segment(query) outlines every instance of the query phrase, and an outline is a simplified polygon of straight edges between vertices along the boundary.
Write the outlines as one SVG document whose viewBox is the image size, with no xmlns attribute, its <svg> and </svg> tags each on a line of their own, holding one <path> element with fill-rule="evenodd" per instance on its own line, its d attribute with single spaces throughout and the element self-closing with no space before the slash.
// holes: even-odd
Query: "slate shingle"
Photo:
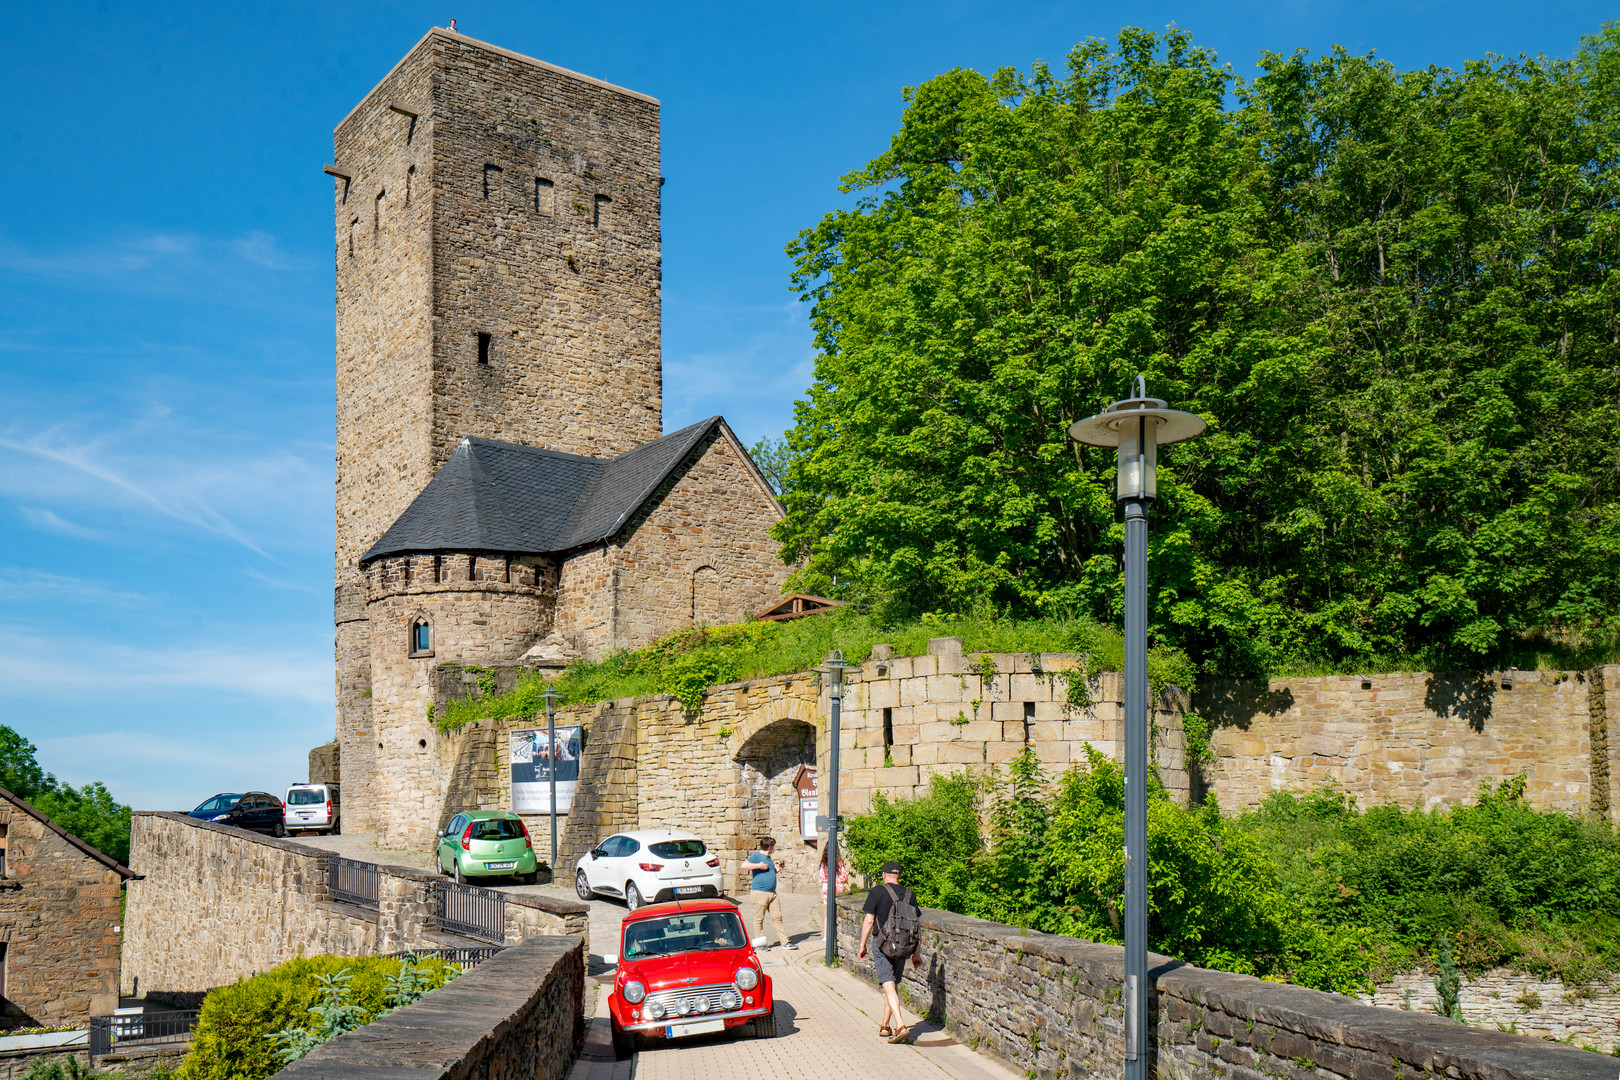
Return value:
<svg viewBox="0 0 1620 1080">
<path fill-rule="evenodd" d="M 615 535 L 721 418 L 716 416 L 679 430 L 611 459 L 593 458 L 476 437 L 466 437 L 426 487 L 361 560 L 409 551 L 484 550 L 531 554 L 560 553 Z"/>
</svg>

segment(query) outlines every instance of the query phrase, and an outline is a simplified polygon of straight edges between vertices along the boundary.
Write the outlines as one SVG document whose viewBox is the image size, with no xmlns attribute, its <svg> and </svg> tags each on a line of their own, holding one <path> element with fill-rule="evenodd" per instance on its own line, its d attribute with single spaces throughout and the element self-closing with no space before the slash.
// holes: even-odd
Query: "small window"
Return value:
<svg viewBox="0 0 1620 1080">
<path fill-rule="evenodd" d="M 487 163 L 484 167 L 483 180 L 483 197 L 486 201 L 491 198 L 492 191 L 498 191 L 502 171 L 501 167 Z"/>
<path fill-rule="evenodd" d="M 600 228 L 607 227 L 608 222 L 607 215 L 612 200 L 606 195 L 595 195 L 593 224 Z"/>
<path fill-rule="evenodd" d="M 8 947 L 6 942 L 0 942 L 0 999 L 6 998 L 7 990 L 7 960 Z"/>
<path fill-rule="evenodd" d="M 490 354 L 492 337 L 490 333 L 481 332 L 477 334 L 478 356 L 478 364 L 487 366 L 490 362 Z"/>
<path fill-rule="evenodd" d="M 534 195 L 534 211 L 541 214 L 550 215 L 554 212 L 554 182 L 548 178 L 536 177 Z"/>
<path fill-rule="evenodd" d="M 410 205 L 413 196 L 415 165 L 408 167 L 405 180 L 404 205 Z"/>
<path fill-rule="evenodd" d="M 410 631 L 410 653 L 414 656 L 431 655 L 433 650 L 431 624 L 424 618 L 419 618 L 413 621 Z"/>
<path fill-rule="evenodd" d="M 381 209 L 386 194 L 386 190 L 379 190 L 374 200 L 373 229 L 374 233 L 380 232 Z"/>
<path fill-rule="evenodd" d="M 348 253 L 349 257 L 353 258 L 355 251 L 355 227 L 358 221 L 358 217 L 353 217 L 349 224 L 347 241 Z"/>
<path fill-rule="evenodd" d="M 883 743 L 886 751 L 892 747 L 894 742 L 892 716 L 892 708 L 884 708 L 882 713 L 883 733 Z"/>
<path fill-rule="evenodd" d="M 6 877 L 6 860 L 8 835 L 9 825 L 0 822 L 0 878 Z M 3 997 L 3 992 L 0 992 L 0 997 Z"/>
<path fill-rule="evenodd" d="M 1031 732 L 1033 724 L 1035 721 L 1035 703 L 1031 701 L 1025 701 L 1023 711 L 1024 742 L 1028 744 L 1031 740 Z"/>
</svg>

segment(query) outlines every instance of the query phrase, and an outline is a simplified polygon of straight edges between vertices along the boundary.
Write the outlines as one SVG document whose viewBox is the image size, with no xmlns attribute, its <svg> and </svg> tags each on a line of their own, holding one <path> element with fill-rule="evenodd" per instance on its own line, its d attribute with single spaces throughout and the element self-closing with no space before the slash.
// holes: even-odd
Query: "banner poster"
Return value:
<svg viewBox="0 0 1620 1080">
<path fill-rule="evenodd" d="M 556 772 L 557 814 L 568 814 L 579 775 L 582 730 L 580 726 L 560 726 L 556 728 L 557 746 L 553 755 L 546 729 L 512 731 L 510 750 L 512 809 L 519 813 L 550 813 L 550 783 L 553 767 Z"/>
</svg>

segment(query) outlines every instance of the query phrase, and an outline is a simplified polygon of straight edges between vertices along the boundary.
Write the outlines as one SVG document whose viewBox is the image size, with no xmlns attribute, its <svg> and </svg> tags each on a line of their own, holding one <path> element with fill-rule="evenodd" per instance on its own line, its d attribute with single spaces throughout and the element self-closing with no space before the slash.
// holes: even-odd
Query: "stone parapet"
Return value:
<svg viewBox="0 0 1620 1080">
<path fill-rule="evenodd" d="M 1458 1080 L 1613 1080 L 1612 1058 L 1539 1039 L 1469 1026 L 1418 1012 L 1369 1006 L 1349 997 L 1197 967 L 1150 953 L 1147 1075 L 1172 1078 L 1224 1077 L 1239 1080 L 1410 1080 L 1440 1074 Z M 936 1014 L 962 1038 L 1035 1078 L 1114 1078 L 1124 1072 L 1123 947 L 1029 931 L 933 909 L 923 909 L 922 967 L 906 965 L 901 987 L 917 1011 Z M 839 900 L 839 950 L 844 966 L 870 977 L 873 964 L 857 959 L 862 897 Z"/>
<path fill-rule="evenodd" d="M 284 1080 L 396 1080 L 407 1072 L 417 1080 L 478 1080 L 488 1077 L 523 1077 L 538 1080 L 557 1080 L 566 1075 L 583 1042 L 586 952 L 582 937 L 532 938 L 493 957 L 416 1002 L 371 1023 L 326 1042 L 275 1075 Z"/>
</svg>

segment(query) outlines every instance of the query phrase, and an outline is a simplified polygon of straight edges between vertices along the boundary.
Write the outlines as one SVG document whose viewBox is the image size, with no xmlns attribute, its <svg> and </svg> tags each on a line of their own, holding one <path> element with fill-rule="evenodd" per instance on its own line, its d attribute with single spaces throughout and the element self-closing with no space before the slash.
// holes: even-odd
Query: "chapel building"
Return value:
<svg viewBox="0 0 1620 1080">
<path fill-rule="evenodd" d="M 438 28 L 429 32 L 335 129 L 333 166 L 336 237 L 337 401 L 335 604 L 339 760 L 345 824 L 395 842 L 419 842 L 433 833 L 449 776 L 431 711 L 435 667 L 586 657 L 637 647 L 682 626 L 735 622 L 772 605 L 788 575 L 767 532 L 783 514 L 769 486 L 721 416 L 663 434 L 661 358 L 660 121 L 656 99 Z"/>
</svg>

